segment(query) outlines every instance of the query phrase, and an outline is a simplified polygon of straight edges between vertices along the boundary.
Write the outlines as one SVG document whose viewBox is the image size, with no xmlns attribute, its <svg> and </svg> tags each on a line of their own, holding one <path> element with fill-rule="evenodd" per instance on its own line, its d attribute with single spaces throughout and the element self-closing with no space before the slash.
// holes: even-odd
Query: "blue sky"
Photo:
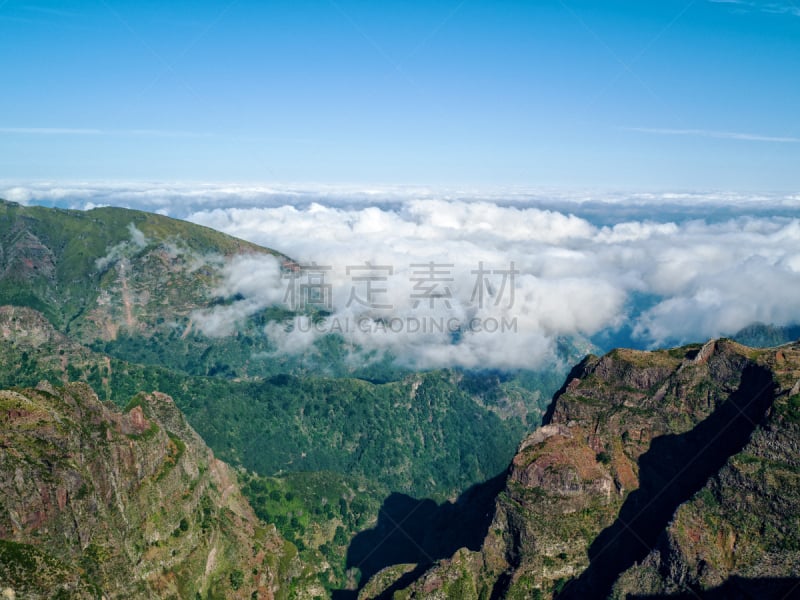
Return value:
<svg viewBox="0 0 800 600">
<path fill-rule="evenodd" d="M 0 179 L 329 182 L 496 186 L 517 185 L 653 189 L 799 190 L 800 182 L 800 0 L 590 1 L 585 0 L 376 2 L 341 0 L 257 2 L 205 2 L 0 0 L 0 52 L 4 85 L 0 100 Z"/>
</svg>

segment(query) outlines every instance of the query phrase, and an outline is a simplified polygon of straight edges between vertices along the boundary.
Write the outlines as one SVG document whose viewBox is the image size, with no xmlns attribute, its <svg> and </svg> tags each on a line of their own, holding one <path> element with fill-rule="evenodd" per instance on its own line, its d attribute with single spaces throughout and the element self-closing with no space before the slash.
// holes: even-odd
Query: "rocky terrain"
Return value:
<svg viewBox="0 0 800 600">
<path fill-rule="evenodd" d="M 411 581 L 400 576 L 414 566 L 396 567 L 381 573 L 362 591 L 361 598 L 511 598 L 700 597 L 787 598 L 800 596 L 800 364 L 800 344 L 791 344 L 775 349 L 755 350 L 724 339 L 703 345 L 656 352 L 616 350 L 600 358 L 591 355 L 575 368 L 554 400 L 542 426 L 523 441 L 510 467 L 505 487 L 496 500 L 495 515 L 479 551 L 460 550 Z"/>
<path fill-rule="evenodd" d="M 176 408 L 171 398 L 160 393 L 140 394 L 122 412 L 100 402 L 89 387 L 80 383 L 57 388 L 44 382 L 35 388 L 0 390 L 0 588 L 19 598 L 252 598 L 286 597 L 292 575 L 300 569 L 295 549 L 281 538 L 273 526 L 259 521 L 239 490 L 235 473 L 213 455 Z"/>
</svg>

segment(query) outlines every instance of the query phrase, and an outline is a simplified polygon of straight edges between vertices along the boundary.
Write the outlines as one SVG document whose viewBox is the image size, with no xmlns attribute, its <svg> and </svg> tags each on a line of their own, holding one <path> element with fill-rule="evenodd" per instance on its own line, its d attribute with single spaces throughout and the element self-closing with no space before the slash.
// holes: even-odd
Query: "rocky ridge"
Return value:
<svg viewBox="0 0 800 600">
<path fill-rule="evenodd" d="M 292 574 L 299 568 L 295 549 L 278 535 L 274 527 L 258 520 L 238 488 L 236 475 L 227 465 L 218 460 L 188 424 L 168 396 L 155 392 L 136 396 L 123 413 L 99 400 L 86 384 L 71 384 L 57 388 L 44 382 L 35 388 L 0 390 L 0 587 L 12 590 L 19 598 L 155 598 L 252 598 L 285 597 Z"/>
<path fill-rule="evenodd" d="M 690 594 L 694 596 L 783 598 L 800 590 L 800 376 L 800 343 L 760 351 L 722 339 L 698 346 L 651 352 L 616 350 L 602 357 L 589 356 L 576 367 L 554 399 L 542 426 L 523 441 L 510 467 L 505 488 L 497 498 L 493 520 L 480 551 L 459 550 L 453 557 L 438 563 L 409 585 L 384 572 L 375 578 L 382 584 L 366 586 L 362 598 L 617 598 Z"/>
</svg>

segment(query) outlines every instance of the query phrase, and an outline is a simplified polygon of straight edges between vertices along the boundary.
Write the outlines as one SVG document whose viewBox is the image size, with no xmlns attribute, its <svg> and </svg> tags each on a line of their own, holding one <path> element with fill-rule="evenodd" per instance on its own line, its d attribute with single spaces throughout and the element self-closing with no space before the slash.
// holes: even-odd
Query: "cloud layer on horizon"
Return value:
<svg viewBox="0 0 800 600">
<path fill-rule="evenodd" d="M 680 220 L 723 216 L 784 214 L 795 215 L 800 207 L 800 193 L 745 193 L 718 191 L 624 191 L 570 190 L 547 188 L 451 188 L 424 186 L 319 184 L 233 184 L 209 183 L 94 181 L 25 182 L 0 180 L 0 198 L 24 204 L 44 204 L 83 210 L 108 205 L 151 211 L 183 219 L 194 212 L 216 208 L 272 208 L 288 205 L 305 208 L 313 203 L 343 207 L 375 206 L 397 209 L 409 200 L 487 201 L 498 205 L 548 209 L 577 214 L 593 222 L 597 220 L 618 222 L 627 216 L 636 219 L 654 218 L 654 213 Z"/>
</svg>

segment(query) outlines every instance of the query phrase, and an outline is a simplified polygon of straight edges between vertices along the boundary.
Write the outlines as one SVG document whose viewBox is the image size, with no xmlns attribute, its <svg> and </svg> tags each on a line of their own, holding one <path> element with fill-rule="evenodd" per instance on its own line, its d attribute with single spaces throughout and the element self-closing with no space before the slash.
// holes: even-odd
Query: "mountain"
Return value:
<svg viewBox="0 0 800 600">
<path fill-rule="evenodd" d="M 789 343 L 800 339 L 800 324 L 782 326 L 768 325 L 761 323 L 754 323 L 742 329 L 730 338 L 744 345 L 754 347 L 773 347 Z"/>
<path fill-rule="evenodd" d="M 206 228 L 155 214 L 119 208 L 98 208 L 88 211 L 67 210 L 34 206 L 28 207 L 0 200 L 0 300 L 7 304 L 23 304 L 41 311 L 59 328 L 72 333 L 85 341 L 114 338 L 123 322 L 129 329 L 145 331 L 153 329 L 161 319 L 184 317 L 197 306 L 205 303 L 207 293 L 218 281 L 219 269 L 208 268 L 218 259 L 242 253 L 266 253 L 270 251 Z M 194 259 L 203 259 L 206 264 L 193 264 Z"/>
<path fill-rule="evenodd" d="M 93 345 L 118 358 L 169 366 L 200 374 L 225 368 L 244 373 L 251 354 L 271 349 L 263 336 L 255 336 L 247 346 L 241 336 L 207 337 L 193 325 L 192 315 L 226 301 L 217 295 L 229 260 L 236 255 L 273 255 L 284 264 L 292 262 L 282 255 L 207 228 L 152 213 L 110 207 L 79 211 L 20 205 L 0 200 L 0 304 L 27 306 L 40 312 L 60 331 L 84 345 Z M 251 332 L 259 324 L 253 321 L 244 326 L 243 331 Z M 253 368 L 268 365 L 269 361 L 256 361 Z"/>
<path fill-rule="evenodd" d="M 136 395 L 123 412 L 101 402 L 86 384 L 68 384 L 60 388 L 44 382 L 34 388 L 18 388 L 0 391 L 0 568 L 0 587 L 5 588 L 4 597 L 35 598 L 260 598 L 287 597 L 290 582 L 300 569 L 296 550 L 270 526 L 259 520 L 239 490 L 236 474 L 224 463 L 218 460 L 187 423 L 169 396 L 158 393 Z"/>
<path fill-rule="evenodd" d="M 626 598 L 643 597 L 778 598 L 798 597 L 800 590 L 800 432 L 800 344 L 757 350 L 721 338 L 705 344 L 654 352 L 616 350 L 602 357 L 589 356 L 574 369 L 552 403 L 542 426 L 524 439 L 511 463 L 503 491 L 496 498 L 493 520 L 479 550 L 461 549 L 408 581 L 408 566 L 398 565 L 381 572 L 362 590 L 360 598 Z"/>
</svg>

